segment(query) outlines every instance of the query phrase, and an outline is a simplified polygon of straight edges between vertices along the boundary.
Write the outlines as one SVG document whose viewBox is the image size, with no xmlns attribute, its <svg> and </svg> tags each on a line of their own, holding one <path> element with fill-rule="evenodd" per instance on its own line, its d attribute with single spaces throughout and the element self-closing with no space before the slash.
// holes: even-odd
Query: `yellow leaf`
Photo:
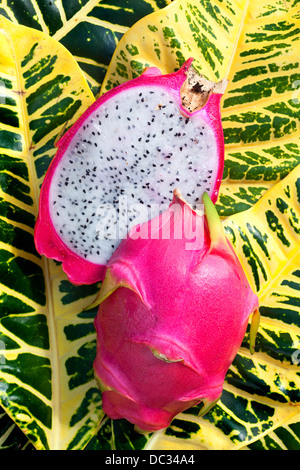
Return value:
<svg viewBox="0 0 300 470">
<path fill-rule="evenodd" d="M 81 71 L 73 57 L 63 46 L 43 33 L 10 22 L 0 16 L 0 69 L 1 111 L 2 121 L 0 131 L 0 204 L 1 208 L 0 223 L 0 297 L 1 301 L 0 346 L 1 350 L 0 373 L 0 400 L 6 411 L 34 444 L 37 449 L 53 449 L 80 448 L 86 444 L 102 416 L 102 412 L 99 406 L 100 396 L 92 377 L 84 377 L 84 362 L 94 340 L 93 316 L 90 312 L 81 317 L 83 298 L 93 297 L 96 290 L 81 291 L 74 296 L 60 269 L 56 264 L 38 256 L 33 243 L 34 222 L 38 210 L 39 188 L 48 166 L 56 150 L 55 145 L 56 140 L 66 127 L 70 126 L 95 99 Z M 85 333 L 78 336 L 76 330 L 79 324 Z M 81 364 L 77 372 L 73 366 L 73 362 Z"/>
</svg>

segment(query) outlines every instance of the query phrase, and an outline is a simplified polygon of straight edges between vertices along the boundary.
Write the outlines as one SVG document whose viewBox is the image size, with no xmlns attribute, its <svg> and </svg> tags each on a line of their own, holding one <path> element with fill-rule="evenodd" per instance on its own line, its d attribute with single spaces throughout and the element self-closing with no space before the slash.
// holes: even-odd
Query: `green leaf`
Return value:
<svg viewBox="0 0 300 470">
<path fill-rule="evenodd" d="M 33 231 L 38 208 L 39 187 L 55 151 L 54 143 L 65 127 L 71 125 L 95 99 L 80 69 L 69 52 L 56 41 L 38 31 L 15 25 L 2 17 L 0 34 L 1 52 L 1 75 L 0 79 L 2 102 L 6 111 L 0 130 L 1 141 L 0 180 L 0 281 L 1 285 L 0 336 L 0 400 L 7 413 L 24 432 L 37 449 L 81 448 L 88 442 L 103 414 L 99 405 L 101 397 L 93 377 L 92 363 L 95 352 L 95 334 L 93 326 L 94 311 L 81 312 L 98 290 L 96 286 L 74 291 L 74 286 L 69 286 L 58 264 L 41 259 L 34 248 Z M 3 446 L 9 438 L 8 429 L 3 438 Z M 8 116 L 14 116 L 13 122 Z"/>
<path fill-rule="evenodd" d="M 222 185 L 217 206 L 221 216 L 225 217 L 249 208 L 270 188 L 280 179 L 284 178 L 300 161 L 299 132 L 300 101 L 299 97 L 300 81 L 299 48 L 300 37 L 299 2 L 295 1 L 242 1 L 176 0 L 164 10 L 154 13 L 139 21 L 122 37 L 114 54 L 101 89 L 102 93 L 111 88 L 140 74 L 145 66 L 156 66 L 167 74 L 179 68 L 186 59 L 194 57 L 194 67 L 210 80 L 228 79 L 229 83 L 222 101 L 222 119 L 225 143 L 225 165 Z"/>
<path fill-rule="evenodd" d="M 125 0 L 111 0 L 107 1 L 99 0 L 65 0 L 61 1 L 36 1 L 3 2 L 0 6 L 0 13 L 13 22 L 42 31 L 57 40 L 69 50 L 77 61 L 84 73 L 95 95 L 97 95 L 114 51 L 125 32 L 142 17 L 162 8 L 169 4 L 173 0 L 136 0 L 129 2 Z"/>
<path fill-rule="evenodd" d="M 85 450 L 118 450 L 123 451 L 144 449 L 149 441 L 149 435 L 136 432 L 133 425 L 124 419 L 116 420 L 111 420 L 106 417 L 102 422 L 98 433 L 93 437 L 85 448 Z"/>
<path fill-rule="evenodd" d="M 28 440 L 25 435 L 20 429 L 0 406 L 0 450 L 34 450 L 33 446 Z"/>
<path fill-rule="evenodd" d="M 249 450 L 300 450 L 300 425 L 299 420 L 295 422 L 287 423 L 286 425 L 278 427 L 266 435 L 261 439 L 249 445 Z"/>
<path fill-rule="evenodd" d="M 270 190 L 250 209 L 227 218 L 224 222 L 224 228 L 244 268 L 250 283 L 259 296 L 261 319 L 256 341 L 256 352 L 252 356 L 249 349 L 250 339 L 249 328 L 240 349 L 227 374 L 223 393 L 219 402 L 204 417 L 198 418 L 200 406 L 192 408 L 177 416 L 167 430 L 151 437 L 147 444 L 146 449 L 164 448 L 215 449 L 239 449 L 247 447 L 255 449 L 280 447 L 299 448 L 300 396 L 300 376 L 299 372 L 300 350 L 300 319 L 299 315 L 300 295 L 300 165 L 284 179 Z M 279 445 L 279 434 L 285 442 Z"/>
</svg>

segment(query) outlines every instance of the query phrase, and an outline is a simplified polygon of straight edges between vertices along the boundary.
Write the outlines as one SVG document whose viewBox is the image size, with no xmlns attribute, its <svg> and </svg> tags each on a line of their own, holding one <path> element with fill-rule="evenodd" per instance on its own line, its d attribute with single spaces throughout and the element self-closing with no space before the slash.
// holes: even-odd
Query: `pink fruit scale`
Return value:
<svg viewBox="0 0 300 470">
<path fill-rule="evenodd" d="M 219 398 L 222 392 L 225 376 L 243 340 L 250 316 L 253 312 L 250 334 L 250 347 L 252 353 L 259 317 L 258 310 L 258 298 L 251 288 L 241 265 L 230 243 L 226 238 L 216 209 L 206 192 L 203 197 L 205 216 L 193 210 L 182 197 L 179 191 L 175 191 L 173 201 L 168 210 L 154 219 L 132 229 L 127 239 L 123 240 L 107 265 L 106 276 L 97 300 L 100 304 L 95 323 L 97 334 L 97 354 L 94 364 L 95 375 L 103 394 L 103 409 L 113 419 L 125 418 L 136 425 L 139 430 L 148 432 L 167 427 L 178 413 L 199 403 L 204 403 L 199 414 L 204 414 Z"/>
</svg>

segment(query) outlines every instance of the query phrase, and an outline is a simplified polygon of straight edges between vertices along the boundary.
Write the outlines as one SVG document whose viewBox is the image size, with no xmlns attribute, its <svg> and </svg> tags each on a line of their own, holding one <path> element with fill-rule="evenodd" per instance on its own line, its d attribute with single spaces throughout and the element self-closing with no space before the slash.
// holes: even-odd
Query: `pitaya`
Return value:
<svg viewBox="0 0 300 470">
<path fill-rule="evenodd" d="M 97 353 L 94 363 L 95 376 L 103 393 L 103 408 L 107 415 L 113 419 L 125 418 L 136 425 L 139 430 L 148 432 L 167 427 L 175 415 L 202 401 L 201 414 L 206 413 L 221 395 L 226 373 L 235 356 L 245 334 L 249 317 L 253 313 L 250 331 L 250 346 L 252 354 L 259 317 L 257 296 L 252 290 L 240 263 L 232 247 L 226 238 L 217 211 L 206 192 L 203 196 L 205 216 L 190 206 L 182 197 L 179 191 L 175 191 L 173 200 L 166 212 L 147 222 L 133 228 L 126 239 L 122 241 L 107 265 L 106 275 L 96 303 L 101 302 L 95 322 L 97 334 Z"/>
<path fill-rule="evenodd" d="M 62 262 L 63 268 L 72 282 L 76 284 L 93 283 L 103 279 L 104 267 L 115 249 L 128 232 L 128 226 L 142 221 L 149 220 L 159 213 L 161 204 L 170 204 L 175 187 L 179 187 L 192 206 L 199 201 L 206 190 L 215 202 L 221 181 L 223 169 L 224 147 L 219 103 L 228 81 L 224 80 L 216 84 L 196 75 L 190 58 L 177 72 L 163 76 L 156 67 L 150 67 L 140 76 L 105 93 L 90 107 L 58 142 L 58 150 L 46 174 L 41 191 L 38 220 L 35 229 L 35 243 L 39 253 Z M 138 214 L 135 206 L 146 208 L 147 214 Z M 127 220 L 120 224 L 120 216 L 126 212 Z"/>
</svg>

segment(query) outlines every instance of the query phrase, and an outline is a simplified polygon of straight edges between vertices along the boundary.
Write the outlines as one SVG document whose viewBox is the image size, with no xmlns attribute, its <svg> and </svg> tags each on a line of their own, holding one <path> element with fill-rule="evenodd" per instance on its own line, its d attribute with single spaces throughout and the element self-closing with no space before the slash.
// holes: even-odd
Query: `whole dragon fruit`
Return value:
<svg viewBox="0 0 300 470">
<path fill-rule="evenodd" d="M 178 71 L 167 75 L 162 75 L 158 69 L 153 67 L 146 69 L 142 75 L 105 93 L 90 107 L 58 142 L 58 149 L 45 177 L 41 191 L 38 220 L 35 229 L 35 243 L 39 253 L 62 262 L 63 268 L 71 281 L 76 284 L 93 283 L 103 279 L 104 267 L 121 240 L 127 235 L 130 225 L 153 218 L 159 211 L 161 204 L 170 204 L 175 187 L 180 187 L 183 194 L 193 206 L 199 201 L 204 191 L 209 193 L 212 200 L 216 200 L 223 170 L 224 147 L 219 105 L 227 81 L 222 81 L 216 84 L 198 76 L 191 66 L 191 58 Z M 142 204 L 148 213 L 139 214 L 138 209 Z M 126 212 L 126 217 L 120 223 L 120 216 Z"/>
<path fill-rule="evenodd" d="M 94 363 L 95 376 L 103 393 L 103 409 L 111 419 L 126 418 L 142 431 L 154 431 L 168 426 L 175 415 L 202 401 L 202 415 L 220 398 L 226 373 L 235 356 L 245 334 L 249 317 L 253 313 L 250 331 L 250 348 L 252 353 L 259 319 L 257 295 L 253 293 L 239 261 L 225 235 L 216 209 L 206 192 L 203 196 L 205 216 L 186 203 L 177 189 L 168 210 L 154 219 L 133 228 L 127 239 L 123 240 L 107 265 L 106 275 L 97 300 L 100 304 L 95 323 L 97 334 L 97 353 Z"/>
</svg>

